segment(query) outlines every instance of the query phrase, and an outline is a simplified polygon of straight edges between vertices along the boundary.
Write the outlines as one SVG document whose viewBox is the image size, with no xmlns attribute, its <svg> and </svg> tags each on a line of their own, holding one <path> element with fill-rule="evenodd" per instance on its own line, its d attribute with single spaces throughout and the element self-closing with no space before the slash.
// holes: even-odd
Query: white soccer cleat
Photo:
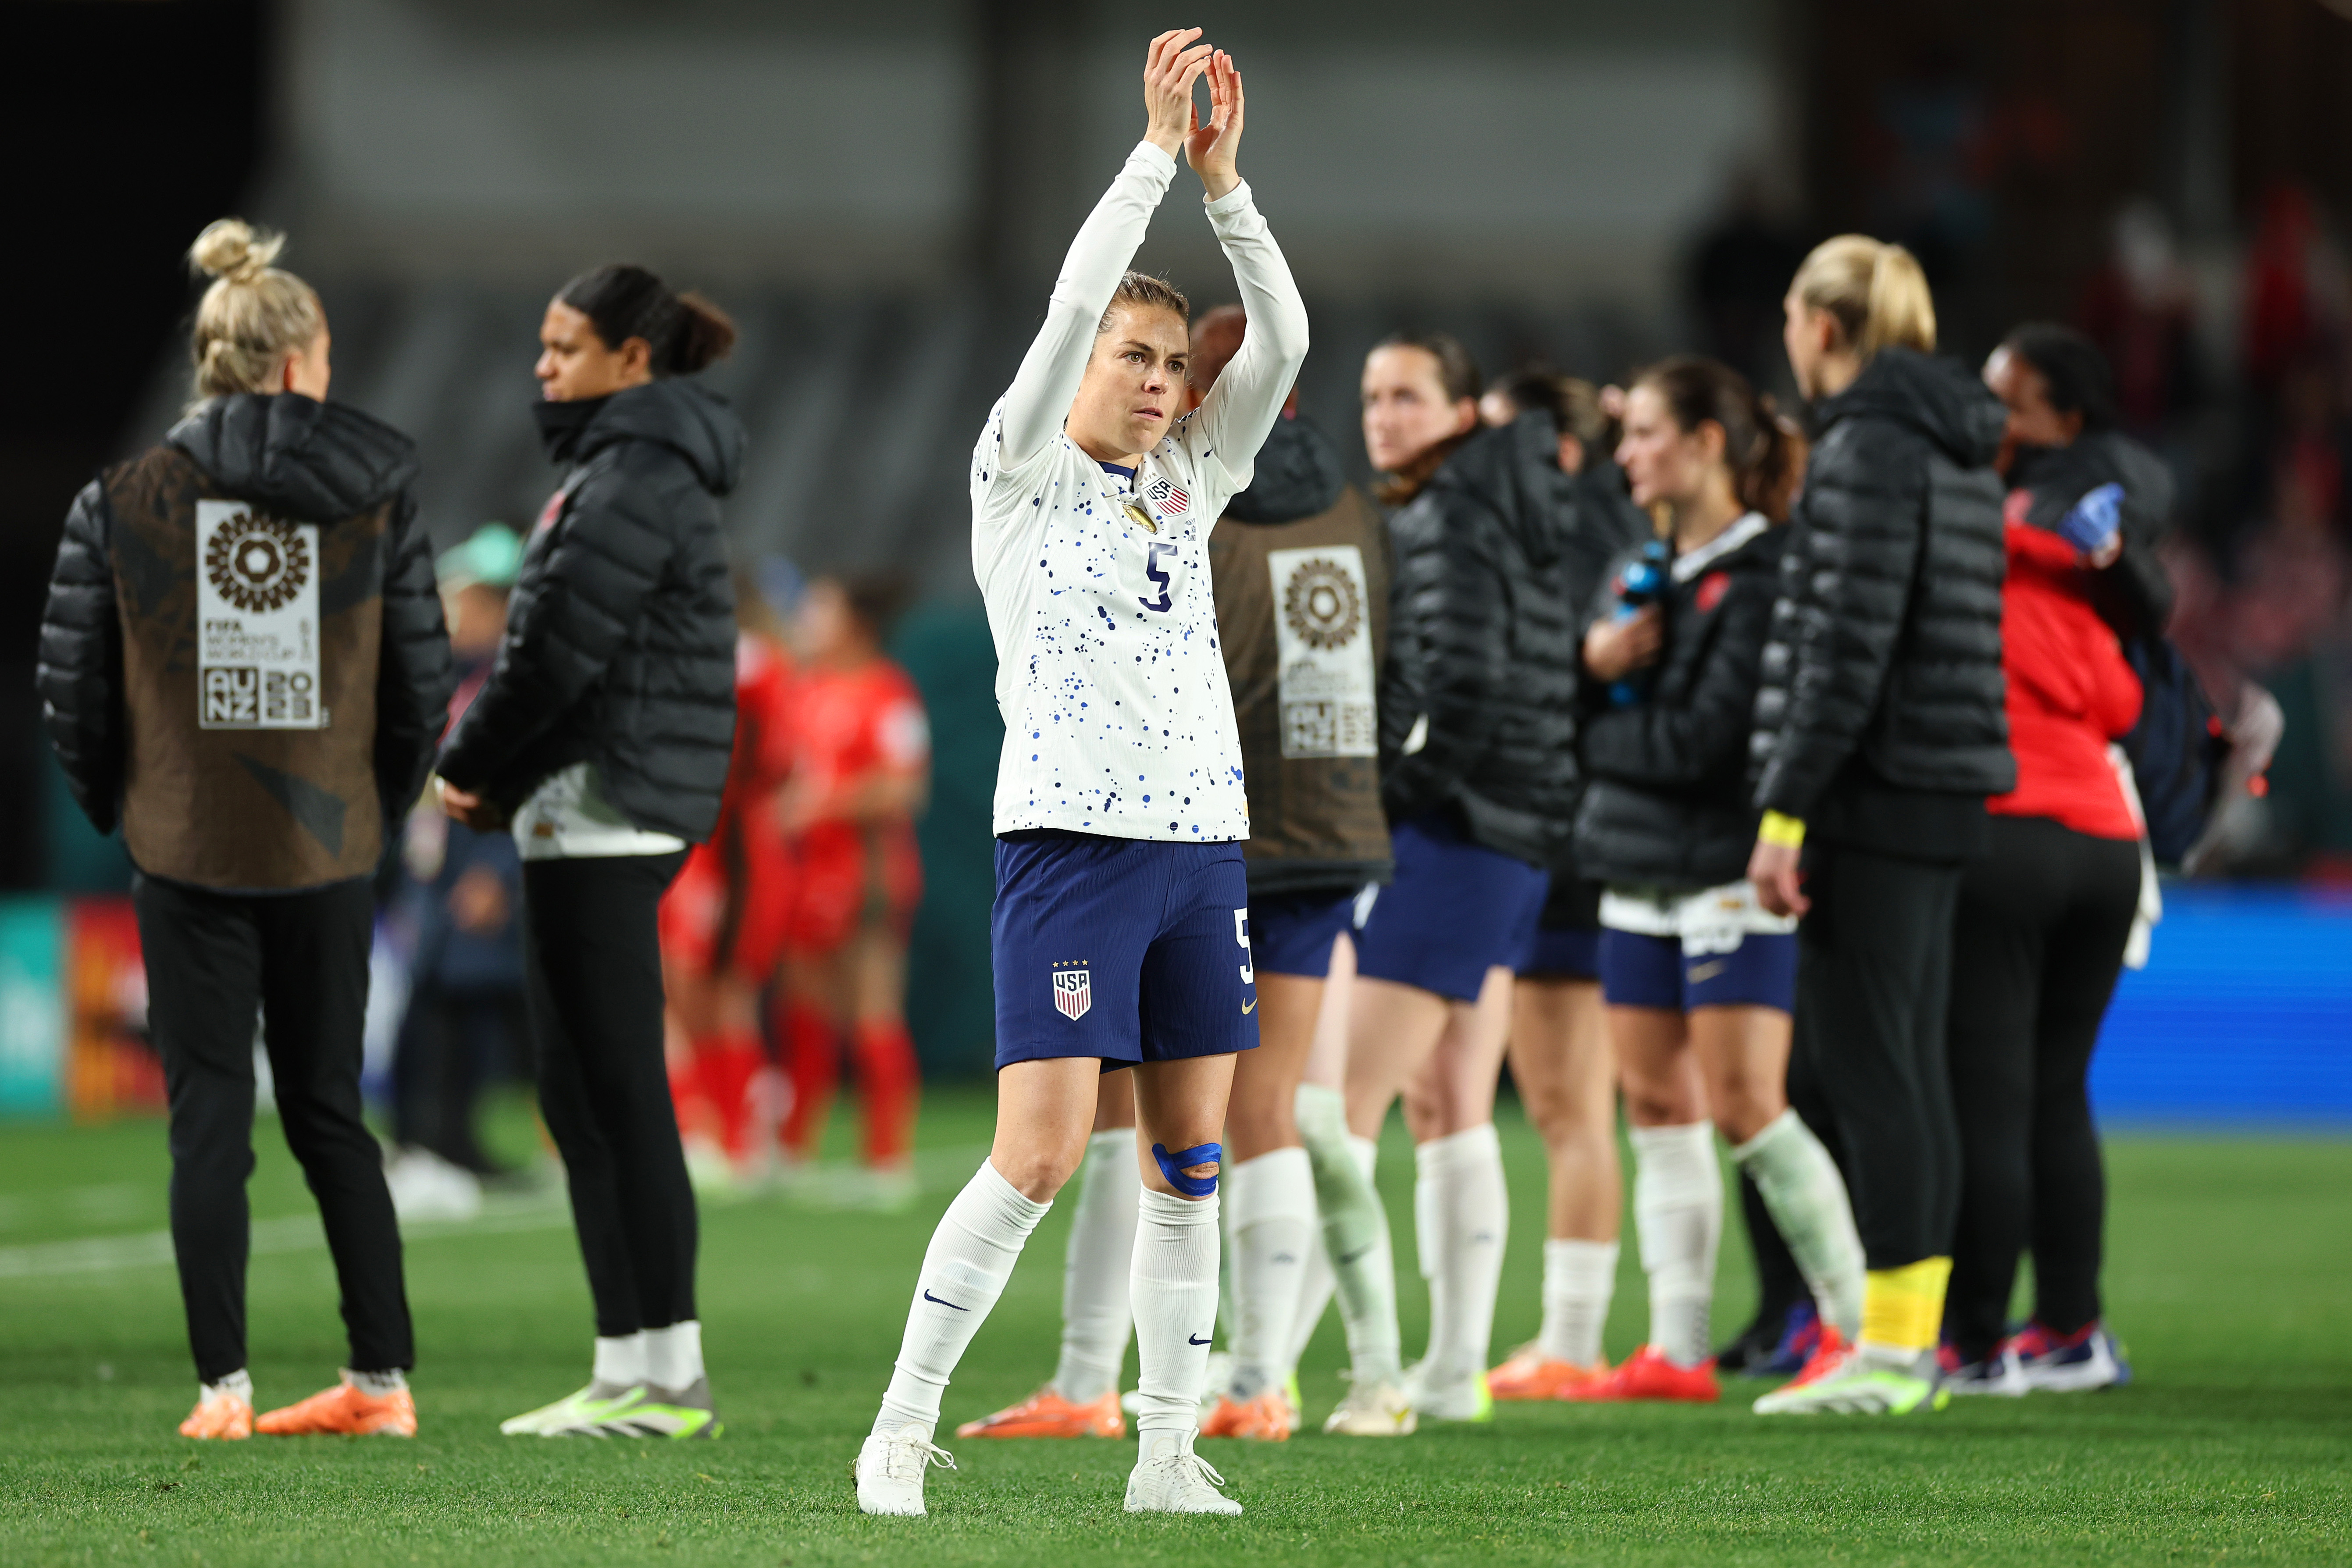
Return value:
<svg viewBox="0 0 2352 1568">
<path fill-rule="evenodd" d="M 1494 1419 L 1494 1402 L 1483 1370 L 1474 1369 L 1459 1376 L 1440 1378 L 1426 1360 L 1407 1369 L 1402 1379 L 1402 1394 L 1421 1417 L 1456 1422 L 1483 1422 Z"/>
<path fill-rule="evenodd" d="M 550 1436 L 578 1432 L 595 1426 L 643 1399 L 646 1391 L 643 1384 L 622 1384 L 595 1381 L 556 1402 L 501 1422 L 499 1429 L 503 1436 Z"/>
<path fill-rule="evenodd" d="M 1411 1435 L 1417 1429 L 1418 1415 L 1403 1389 L 1394 1381 L 1355 1384 L 1322 1426 L 1326 1435 L 1379 1437 Z"/>
<path fill-rule="evenodd" d="M 856 1460 L 856 1481 L 860 1512 L 871 1515 L 921 1517 L 927 1515 L 923 1490 L 926 1469 L 933 1465 L 950 1469 L 958 1468 L 951 1455 L 935 1446 L 923 1427 L 908 1423 L 887 1434 L 872 1434 L 866 1438 Z"/>
<path fill-rule="evenodd" d="M 1131 1513 L 1156 1512 L 1238 1516 L 1244 1512 L 1243 1505 L 1216 1489 L 1225 1484 L 1224 1479 L 1203 1458 L 1190 1450 L 1188 1447 L 1139 1461 L 1131 1473 L 1126 1494 L 1125 1510 Z"/>
</svg>

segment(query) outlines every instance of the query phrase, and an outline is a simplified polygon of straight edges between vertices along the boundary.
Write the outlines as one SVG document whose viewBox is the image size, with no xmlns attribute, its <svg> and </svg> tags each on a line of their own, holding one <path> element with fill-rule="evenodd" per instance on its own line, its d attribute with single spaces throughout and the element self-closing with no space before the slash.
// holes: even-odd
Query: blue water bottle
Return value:
<svg viewBox="0 0 2352 1568">
<path fill-rule="evenodd" d="M 1639 555 L 1619 571 L 1614 585 L 1616 605 L 1612 617 L 1619 622 L 1631 618 L 1647 605 L 1659 602 L 1666 583 L 1671 552 L 1664 539 L 1654 539 L 1644 543 Z M 1634 671 L 1611 684 L 1609 694 L 1612 706 L 1633 706 L 1647 698 L 1654 668 Z"/>
</svg>

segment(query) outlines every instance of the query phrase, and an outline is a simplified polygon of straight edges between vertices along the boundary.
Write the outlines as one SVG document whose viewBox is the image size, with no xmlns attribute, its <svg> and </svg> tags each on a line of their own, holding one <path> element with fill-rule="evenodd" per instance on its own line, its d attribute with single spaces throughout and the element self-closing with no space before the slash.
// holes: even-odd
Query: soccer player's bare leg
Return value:
<svg viewBox="0 0 2352 1568">
<path fill-rule="evenodd" d="M 1616 1138 L 1616 1072 L 1608 1040 L 1598 982 L 1521 976 L 1515 989 L 1507 1058 L 1523 1106 L 1545 1143 L 1549 1176 L 1541 1326 L 1538 1337 L 1489 1373 L 1490 1391 L 1496 1399 L 1557 1399 L 1607 1370 L 1601 1338 L 1614 1286 L 1622 1194 Z"/>
</svg>

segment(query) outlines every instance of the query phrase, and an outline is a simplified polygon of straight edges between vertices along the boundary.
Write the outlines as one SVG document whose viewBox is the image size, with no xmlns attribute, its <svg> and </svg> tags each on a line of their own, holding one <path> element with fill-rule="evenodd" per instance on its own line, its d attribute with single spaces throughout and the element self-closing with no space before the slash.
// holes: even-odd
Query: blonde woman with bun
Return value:
<svg viewBox="0 0 2352 1568">
<path fill-rule="evenodd" d="M 1937 318 L 1925 277 L 1907 250 L 1859 235 L 1820 245 L 1801 266 L 1785 300 L 1785 343 L 1800 390 L 1811 401 L 1818 437 L 1790 521 L 1756 703 L 1754 806 L 1763 815 L 1748 870 L 1760 903 L 1774 915 L 1800 915 L 1790 1093 L 1827 1144 L 1841 1149 L 1867 1268 L 1856 1344 L 1832 1334 L 1795 1383 L 1756 1402 L 1759 1413 L 1901 1414 L 1941 1407 L 1936 1350 L 1959 1194 L 1959 1145 L 1946 1064 L 1946 1018 L 1962 871 L 1988 845 L 1986 798 L 2014 787 L 2001 675 L 2002 485 L 1991 467 L 2006 425 L 2003 407 L 1963 365 L 1934 356 Z"/>
<path fill-rule="evenodd" d="M 330 401 L 329 327 L 317 293 L 273 263 L 283 239 L 226 218 L 205 228 L 189 256 L 213 279 L 196 310 L 192 345 L 195 403 L 159 446 L 106 471 L 79 494 L 68 517 L 45 616 L 38 680 L 47 728 L 79 804 L 101 833 L 121 827 L 131 861 L 155 1042 L 169 1091 L 172 1232 L 201 1394 L 181 1434 L 203 1439 L 317 1433 L 414 1436 L 413 1343 L 394 1214 L 359 1090 L 376 869 L 424 783 L 452 685 L 450 654 L 427 542 L 409 491 L 417 462 L 409 438 L 360 411 Z M 256 1419 L 247 1358 L 245 1298 L 257 1006 L 285 1135 L 320 1203 L 351 1342 L 349 1364 L 332 1388 Z"/>
</svg>

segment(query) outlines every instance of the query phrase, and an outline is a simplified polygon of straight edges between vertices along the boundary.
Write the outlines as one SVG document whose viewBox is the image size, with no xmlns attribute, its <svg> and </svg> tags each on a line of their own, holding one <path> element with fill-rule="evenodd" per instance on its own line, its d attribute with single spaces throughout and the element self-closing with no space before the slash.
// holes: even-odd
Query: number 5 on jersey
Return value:
<svg viewBox="0 0 2352 1568">
<path fill-rule="evenodd" d="M 1172 542 L 1154 542 L 1148 544 L 1147 579 L 1160 589 L 1157 601 L 1139 597 L 1139 602 L 1146 610 L 1157 613 L 1167 613 L 1172 608 L 1171 574 L 1160 564 L 1163 555 L 1175 555 L 1179 547 Z"/>
</svg>

